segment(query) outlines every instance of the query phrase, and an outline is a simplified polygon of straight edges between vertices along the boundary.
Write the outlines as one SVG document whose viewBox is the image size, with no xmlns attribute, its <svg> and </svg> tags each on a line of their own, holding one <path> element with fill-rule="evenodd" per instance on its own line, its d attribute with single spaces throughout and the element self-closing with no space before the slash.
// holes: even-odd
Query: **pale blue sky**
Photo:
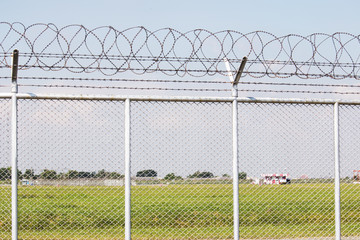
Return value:
<svg viewBox="0 0 360 240">
<path fill-rule="evenodd" d="M 215 1 L 193 0 L 174 1 L 158 0 L 138 0 L 126 1 L 106 0 L 102 1 L 88 0 L 58 1 L 38 0 L 34 1 L 22 0 L 3 0 L 1 4 L 2 11 L 0 20 L 10 22 L 18 21 L 28 25 L 35 23 L 53 23 L 59 27 L 70 24 L 81 24 L 91 28 L 99 26 L 110 25 L 120 30 L 128 27 L 139 26 L 144 26 L 152 30 L 169 27 L 182 31 L 191 30 L 197 28 L 203 28 L 213 31 L 217 31 L 230 29 L 245 33 L 257 30 L 264 30 L 279 35 L 285 35 L 291 33 L 305 35 L 317 32 L 332 33 L 342 31 L 358 34 L 358 11 L 360 7 L 360 2 L 355 0 L 336 1 L 332 0 L 315 0 L 293 1 L 283 0 L 265 1 L 261 0 L 243 1 Z"/>
<path fill-rule="evenodd" d="M 329 34 L 337 32 L 346 32 L 359 36 L 358 11 L 360 7 L 360 1 L 352 0 L 337 1 L 333 0 L 315 0 L 293 1 L 280 0 L 266 1 L 262 0 L 242 1 L 223 1 L 185 0 L 181 1 L 147 0 L 118 1 L 114 0 L 95 1 L 95 0 L 52 1 L 38 0 L 34 1 L 22 0 L 15 1 L 11 0 L 3 0 L 0 5 L 2 10 L 0 21 L 11 22 L 20 22 L 27 26 L 36 23 L 53 23 L 59 28 L 72 24 L 80 24 L 90 29 L 102 26 L 111 26 L 120 31 L 137 26 L 143 26 L 152 31 L 168 27 L 184 32 L 199 28 L 203 28 L 213 32 L 225 30 L 233 30 L 243 33 L 247 33 L 259 30 L 266 31 L 278 36 L 297 34 L 304 36 L 319 32 Z M 326 44 L 322 44 L 322 49 L 329 46 L 329 59 L 333 59 L 334 47 L 330 39 Z M 244 96 L 264 97 L 264 93 L 251 93 L 244 92 Z M 335 80 L 322 78 L 313 81 L 317 83 L 322 83 L 326 80 L 333 84 Z M 349 98 L 358 97 L 357 95 L 341 95 L 340 98 Z M 354 59 L 358 59 L 358 51 L 351 51 Z M 331 98 L 334 96 L 321 94 L 319 98 Z M 229 80 L 223 76 L 216 76 L 218 80 Z M 348 83 L 357 84 L 357 80 L 349 79 Z M 315 97 L 311 95 L 302 94 L 301 97 Z M 21 48 L 21 53 L 29 50 Z M 154 87 L 164 87 L 160 83 Z M 357 45 L 356 41 L 352 41 L 353 45 Z M 325 60 L 318 57 L 317 61 Z M 130 77 L 136 77 L 131 72 Z M 217 97 L 221 92 L 215 92 Z M 302 79 L 296 78 L 297 83 Z M 313 52 L 306 52 L 307 56 Z M 250 81 L 254 79 L 243 78 Z M 299 50 L 295 55 L 299 56 Z M 323 51 L 321 55 L 327 55 Z M 262 78 L 263 82 L 268 78 Z M 274 97 L 280 97 L 276 93 Z M 304 60 L 299 57 L 298 61 Z M 306 83 L 310 82 L 307 78 Z"/>
<path fill-rule="evenodd" d="M 2 0 L 0 5 L 2 10 L 0 21 L 9 22 L 20 22 L 27 26 L 36 23 L 53 23 L 59 28 L 71 24 L 81 24 L 90 29 L 102 26 L 111 26 L 120 31 L 127 28 L 137 26 L 143 26 L 153 31 L 162 28 L 169 27 L 184 32 L 198 28 L 203 28 L 212 31 L 233 30 L 245 33 L 261 30 L 270 32 L 278 36 L 286 35 L 291 33 L 305 36 L 313 33 L 320 32 L 331 34 L 337 32 L 347 32 L 359 36 L 358 12 L 360 8 L 360 1 L 332 1 L 319 0 L 291 1 L 280 0 L 266 1 L 255 0 L 251 1 L 220 1 L 186 0 L 182 1 L 148 0 L 118 1 L 112 0 L 96 1 L 92 0 L 54 1 L 37 0 L 33 1 L 25 0 L 18 1 L 12 0 Z M 92 106 L 72 104 L 73 110 L 69 113 L 51 117 L 51 113 L 54 108 L 58 110 L 67 106 L 57 107 L 58 103 L 49 101 L 49 106 L 44 105 L 44 109 L 40 109 L 40 116 L 46 116 L 42 122 L 33 117 L 33 123 L 24 119 L 22 122 L 32 125 L 25 133 L 26 127 L 21 133 L 23 137 L 26 133 L 31 137 L 35 136 L 35 140 L 26 140 L 21 143 L 39 147 L 38 152 L 29 146 L 22 146 L 20 156 L 21 169 L 32 167 L 24 163 L 32 163 L 32 159 L 27 160 L 24 156 L 35 159 L 43 159 L 38 162 L 38 171 L 44 168 L 46 163 L 52 164 L 49 159 L 54 149 L 49 148 L 49 144 L 62 151 L 64 155 L 58 155 L 58 161 L 66 159 L 76 164 L 72 159 L 82 159 L 75 154 L 81 155 L 85 150 L 81 144 L 91 147 L 92 151 L 82 155 L 83 162 L 103 158 L 117 165 L 118 156 L 122 155 L 116 145 L 111 145 L 115 150 L 109 149 L 107 142 L 98 145 L 98 138 L 103 141 L 117 142 L 107 135 L 97 123 L 103 113 L 96 115 L 96 111 L 92 110 Z M 281 124 L 288 120 L 279 118 L 292 114 L 283 114 L 287 111 L 271 109 L 264 116 L 274 116 L 267 121 L 262 121 L 265 117 L 259 118 L 254 114 L 254 119 L 259 121 L 264 129 L 284 130 L 276 132 L 269 132 L 267 136 L 260 138 L 263 134 L 263 130 L 258 127 L 258 123 L 249 117 L 248 123 L 256 122 L 249 131 L 248 136 L 254 136 L 255 147 L 262 150 L 259 153 L 245 148 L 249 153 L 253 153 L 257 156 L 242 155 L 250 159 L 258 159 L 259 166 L 263 164 L 266 169 L 259 169 L 258 173 L 253 172 L 254 175 L 269 172 L 278 172 L 284 170 L 285 166 L 281 163 L 276 158 L 289 160 L 290 164 L 287 170 L 295 177 L 305 173 L 311 176 L 317 168 L 311 167 L 306 163 L 315 159 L 319 155 L 323 162 L 319 161 L 323 164 L 332 161 L 332 144 L 331 139 L 332 129 L 331 120 L 321 122 L 314 119 L 314 115 L 322 117 L 322 113 L 315 115 L 318 111 L 316 104 L 309 107 L 305 106 L 301 108 L 306 110 L 296 110 L 297 115 L 303 122 L 299 129 L 295 128 L 297 135 L 286 134 L 287 129 L 291 129 L 291 124 L 284 128 Z M 193 150 L 190 160 L 196 158 L 198 153 L 204 153 L 205 158 L 217 160 L 219 152 L 231 156 L 231 149 L 227 148 L 222 152 L 211 146 L 199 141 L 198 147 L 203 146 L 210 146 L 211 150 L 205 149 L 199 151 Z M 135 157 L 134 169 L 144 167 L 141 163 L 136 166 L 136 159 L 143 160 L 142 155 L 153 151 L 151 147 L 142 149 L 141 147 L 154 142 L 149 126 L 147 142 L 134 143 L 138 150 L 132 153 Z M 70 73 L 68 71 L 54 72 L 47 72 L 35 70 L 39 72 L 34 72 L 29 70 L 20 72 L 20 76 L 62 76 Z M 292 94 L 266 93 L 240 92 L 239 96 L 264 97 L 299 97 L 299 95 Z M 159 163 L 174 157 L 166 155 L 170 152 L 165 144 L 174 142 L 169 141 L 165 138 L 158 141 L 163 144 L 155 154 L 161 155 Z M 70 130 L 62 128 L 55 128 L 47 118 L 54 119 L 69 118 L 76 122 L 66 125 Z M 353 150 L 358 148 L 349 148 L 345 153 L 351 164 L 346 165 L 345 175 L 352 174 L 350 170 L 354 168 L 351 156 L 359 155 Z M 65 89 L 65 93 L 83 93 L 87 91 L 98 95 L 101 90 L 88 90 L 81 88 Z M 78 127 L 77 116 L 78 112 L 85 113 L 90 121 L 89 125 L 84 124 Z M 231 140 L 227 134 L 231 133 L 230 129 L 223 132 L 224 136 L 212 142 L 217 143 L 221 141 L 220 146 L 231 146 L 231 143 L 224 141 L 223 139 Z M 220 163 L 227 167 L 215 174 L 230 173 L 231 163 L 231 157 L 225 157 L 226 163 Z M 37 105 L 22 108 L 30 112 L 23 112 L 23 116 L 30 116 L 37 113 L 36 109 Z M 101 121 L 111 119 L 121 119 L 121 111 L 112 113 L 116 108 L 109 108 L 109 112 L 114 115 L 109 114 L 109 118 Z M 310 132 L 314 129 L 318 138 L 311 138 L 315 143 L 308 141 L 312 135 L 298 137 L 299 133 Z M 179 168 L 174 167 L 161 174 L 171 171 L 184 175 L 199 169 L 197 165 L 187 172 L 176 172 Z M 349 139 L 348 143 L 352 140 L 350 132 L 355 132 L 350 126 L 357 126 L 349 123 L 345 128 L 349 129 L 349 133 L 343 135 L 343 139 Z M 231 96 L 231 92 L 205 92 L 206 95 L 213 94 L 217 96 Z M 270 79 L 266 78 L 259 79 L 245 79 L 257 81 L 289 81 L 293 79 Z M 85 170 L 99 170 L 103 166 L 96 166 L 88 162 L 83 166 L 93 168 Z M 227 115 L 221 112 L 210 116 L 227 116 L 226 121 L 231 121 L 231 114 Z M 113 121 L 114 127 L 109 126 L 109 133 L 113 128 L 119 131 L 123 128 L 115 128 L 122 124 Z M 81 126 L 90 129 L 94 129 L 95 133 L 89 137 L 87 130 L 81 130 Z M 323 116 L 331 116 L 332 109 L 325 106 L 328 110 L 323 110 Z M 54 89 L 44 88 L 46 89 L 34 89 L 38 92 L 43 91 L 47 93 L 57 91 Z M 179 142 L 186 142 L 190 135 L 184 135 L 179 138 Z M 107 151 L 115 154 L 108 160 L 106 154 L 96 155 Z M 341 95 L 341 98 L 354 98 L 358 99 L 358 95 Z M 106 93 L 117 94 L 124 93 L 117 90 L 106 90 Z M 97 73 L 85 75 L 87 77 L 105 77 Z M 301 98 L 314 98 L 313 94 L 301 94 Z M 211 139 L 206 133 L 205 135 L 197 134 L 196 136 L 206 139 Z M 295 166 L 290 160 L 301 162 L 303 166 Z M 133 78 L 147 78 L 142 76 L 135 76 L 130 72 L 126 72 Z M 296 82 L 312 82 L 308 80 L 295 78 Z M 329 98 L 333 96 L 318 94 L 318 98 Z M 63 165 L 58 167 L 76 168 L 80 170 L 77 166 Z M 77 129 L 80 135 L 72 135 L 72 129 Z M 220 80 L 229 80 L 224 76 L 215 76 Z M 348 119 L 358 119 L 357 115 L 349 115 Z M 122 132 L 113 133 L 113 137 L 122 136 Z M 168 94 L 178 95 L 183 92 L 174 91 Z M 324 78 L 312 81 L 318 83 L 324 82 Z M 150 93 L 160 95 L 165 92 L 154 91 Z M 184 105 L 178 112 L 190 109 Z M 138 137 L 146 130 L 139 128 Z M 332 79 L 328 81 L 332 84 L 340 82 Z M 38 131 L 45 136 L 42 138 L 37 137 Z M 323 168 L 322 176 L 329 175 Z M 185 160 L 189 151 L 183 151 Z M 195 108 L 189 113 L 196 113 L 199 111 Z M 214 124 L 223 122 L 215 118 Z M 261 90 L 261 86 L 250 86 Z M 173 132 L 174 137 L 182 133 Z M 162 84 L 157 83 L 156 87 L 163 87 Z M 58 138 L 61 142 L 61 135 L 65 141 L 59 143 Z M 292 171 L 291 167 L 296 168 L 298 172 Z M 230 89 L 231 85 L 227 83 L 226 88 Z M 312 110 L 306 115 L 301 112 L 307 113 L 308 109 Z M 314 90 L 307 87 L 302 90 Z M 199 96 L 203 92 L 194 92 Z M 160 122 L 159 122 L 159 126 L 167 126 Z M 45 149 L 49 149 L 47 154 L 44 154 Z M 274 86 L 277 91 L 282 88 Z M 204 160 L 201 164 L 208 166 Z M 169 148 L 178 145 L 170 144 Z M 250 171 L 243 166 L 242 170 Z M 159 76 L 151 75 L 151 79 Z M 144 126 L 141 122 L 136 126 Z M 284 148 L 276 147 L 284 144 Z M 123 77 L 122 73 L 115 76 Z M 131 94 L 126 89 L 125 94 Z M 198 129 L 187 131 L 191 133 Z M 301 167 L 307 167 L 307 172 Z M 55 140 L 50 137 L 57 136 Z M 40 80 L 34 83 L 42 83 Z M 231 108 L 227 108 L 229 114 Z M 138 119 L 143 120 L 147 116 Z M 305 121 L 311 120 L 311 124 Z M 49 140 L 50 143 L 42 143 Z M 291 136 L 286 138 L 280 136 Z M 109 167 L 113 165 L 106 163 Z M 218 130 L 219 127 L 212 127 Z M 23 87 L 20 91 L 25 91 Z M 176 116 L 176 112 L 171 113 Z M 202 121 L 200 117 L 197 121 Z M 176 144 L 176 139 L 172 139 Z M 162 143 L 163 139 L 167 143 Z M 228 123 L 227 127 L 232 126 Z M 68 117 L 73 115 L 76 117 Z M 320 128 L 317 124 L 324 128 Z M 269 143 L 274 145 L 267 145 Z"/>
</svg>

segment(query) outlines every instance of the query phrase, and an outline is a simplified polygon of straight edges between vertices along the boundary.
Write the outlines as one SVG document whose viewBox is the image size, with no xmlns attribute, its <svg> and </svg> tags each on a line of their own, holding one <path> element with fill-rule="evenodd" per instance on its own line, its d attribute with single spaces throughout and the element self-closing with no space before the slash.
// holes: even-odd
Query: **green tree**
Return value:
<svg viewBox="0 0 360 240">
<path fill-rule="evenodd" d="M 11 179 L 12 175 L 12 172 L 11 167 L 7 167 L 9 168 L 0 168 L 0 180 L 7 180 Z M 17 170 L 17 175 L 18 179 L 22 179 L 22 172 L 19 170 Z"/>
<path fill-rule="evenodd" d="M 247 173 L 245 172 L 239 172 L 239 179 L 244 180 L 246 180 L 247 176 Z"/>
<path fill-rule="evenodd" d="M 6 180 L 11 179 L 11 169 L 9 168 L 0 168 L 0 180 Z"/>
<path fill-rule="evenodd" d="M 97 175 L 96 174 L 95 172 L 82 172 L 82 171 L 78 173 L 80 179 L 81 178 L 93 178 Z"/>
<path fill-rule="evenodd" d="M 198 177 L 200 173 L 200 171 L 196 171 L 195 173 L 188 175 L 188 178 L 198 178 Z"/>
<path fill-rule="evenodd" d="M 19 170 L 17 170 L 17 175 L 18 179 L 23 179 L 23 175 L 21 171 Z M 11 168 L 10 169 L 11 171 Z"/>
<path fill-rule="evenodd" d="M 96 178 L 100 178 L 115 179 L 123 178 L 124 176 L 119 173 L 115 172 L 108 172 L 103 169 L 99 171 L 95 176 Z M 89 174 L 93 174 L 95 173 L 91 173 Z"/>
<path fill-rule="evenodd" d="M 138 171 L 136 174 L 136 177 L 157 177 L 157 172 L 151 169 L 149 169 L 147 170 Z"/>
<path fill-rule="evenodd" d="M 34 170 L 30 169 L 26 169 L 22 177 L 26 179 L 35 179 L 35 177 Z"/>
<path fill-rule="evenodd" d="M 188 176 L 188 178 L 213 178 L 214 176 L 214 174 L 210 172 L 204 172 L 196 171 L 196 172 Z"/>
<path fill-rule="evenodd" d="M 40 174 L 40 178 L 43 179 L 57 179 L 57 174 L 55 170 L 52 170 L 44 169 L 42 173 Z"/>
<path fill-rule="evenodd" d="M 66 178 L 68 179 L 72 179 L 79 178 L 79 173 L 75 170 L 69 170 L 65 175 Z"/>
<path fill-rule="evenodd" d="M 175 173 L 171 173 L 167 174 L 164 178 L 164 180 L 172 181 L 173 180 L 180 180 L 183 178 L 180 176 L 176 176 Z"/>
<path fill-rule="evenodd" d="M 98 172 L 95 176 L 97 178 L 105 178 L 106 176 L 106 171 L 103 169 L 99 171 Z"/>
<path fill-rule="evenodd" d="M 105 175 L 107 175 L 107 178 L 112 179 L 117 179 L 122 178 L 125 176 L 120 174 L 121 173 L 113 172 L 109 172 Z"/>
</svg>

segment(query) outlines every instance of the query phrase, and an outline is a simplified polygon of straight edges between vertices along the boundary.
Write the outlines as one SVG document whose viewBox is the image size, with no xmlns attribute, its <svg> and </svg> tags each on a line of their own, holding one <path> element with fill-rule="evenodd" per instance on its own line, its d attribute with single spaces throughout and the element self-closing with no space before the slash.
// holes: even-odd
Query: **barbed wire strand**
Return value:
<svg viewBox="0 0 360 240">
<path fill-rule="evenodd" d="M 29 84 L 19 84 L 20 87 L 33 87 L 56 88 L 77 88 L 100 89 L 107 89 L 130 90 L 150 90 L 173 91 L 187 91 L 210 92 L 208 91 L 217 92 L 228 92 L 232 89 L 208 89 L 210 88 L 205 89 L 197 88 L 199 89 L 189 88 L 170 88 L 148 87 L 126 87 L 120 86 L 122 87 L 114 86 L 93 86 L 61 85 L 51 85 Z M 238 92 L 251 92 L 274 93 L 285 93 L 320 94 L 337 94 L 356 95 L 360 94 L 360 92 L 350 92 L 328 91 L 319 91 L 297 90 L 273 90 L 251 89 L 239 89 Z"/>
<path fill-rule="evenodd" d="M 148 82 L 159 83 L 157 82 L 164 83 L 185 83 L 208 84 L 230 84 L 233 82 L 227 81 L 204 81 L 182 80 L 158 79 L 141 79 L 119 78 L 115 79 L 101 78 L 77 78 L 71 77 L 73 78 L 55 77 L 18 77 L 19 80 L 23 79 L 26 80 L 54 80 L 77 81 L 95 81 L 126 82 Z M 353 88 L 359 88 L 360 85 L 350 84 L 325 84 L 303 83 L 293 83 L 285 82 L 287 83 L 277 82 L 257 82 L 241 81 L 237 84 L 242 85 L 262 85 L 285 86 L 318 87 L 330 87 Z M 11 77 L 0 77 L 1 78 L 11 79 Z"/>
<path fill-rule="evenodd" d="M 232 90 L 230 89 L 204 89 L 198 88 L 200 89 L 182 88 L 170 88 L 150 87 L 133 87 L 113 86 L 88 86 L 80 85 L 82 86 L 74 85 L 50 85 L 30 84 L 20 84 L 17 86 L 24 87 L 35 87 L 56 88 L 79 88 L 100 89 L 112 89 L 133 90 L 153 90 L 174 91 L 210 91 L 221 92 L 225 91 L 227 92 Z"/>
<path fill-rule="evenodd" d="M 184 80 L 156 79 L 140 79 L 118 78 L 110 78 L 112 79 L 106 78 L 82 78 L 70 77 L 72 78 L 66 77 L 18 77 L 18 79 L 31 80 L 51 80 L 72 81 L 91 81 L 112 82 L 152 82 L 157 83 L 155 82 L 166 83 L 187 83 L 208 84 L 229 84 L 232 82 L 228 81 L 215 81 L 217 80 L 212 81 Z"/>
<path fill-rule="evenodd" d="M 293 90 L 295 91 L 289 90 L 268 90 L 246 89 L 237 90 L 240 92 L 253 92 L 272 93 L 294 93 L 313 94 L 339 94 L 352 95 L 356 95 L 360 94 L 360 92 L 348 92 L 330 91 L 316 91 L 298 90 Z"/>
<path fill-rule="evenodd" d="M 243 71 L 243 78 L 249 75 L 254 78 L 261 78 L 267 76 L 271 78 L 287 78 L 291 77 L 296 76 L 303 79 L 318 79 L 324 77 L 328 77 L 334 79 L 343 79 L 347 78 L 354 79 L 360 79 L 360 75 L 356 75 L 352 76 L 352 75 L 337 74 L 305 73 L 296 73 L 276 72 L 278 73 L 255 71 Z M 164 73 L 169 72 L 176 72 L 172 76 L 176 75 L 182 72 L 187 73 L 204 73 L 208 74 L 212 76 L 218 73 L 227 76 L 229 75 L 229 72 L 225 70 L 217 71 L 219 70 L 212 70 L 190 69 L 186 70 L 180 69 L 165 69 L 165 68 L 160 71 Z M 83 71 L 78 71 L 78 73 L 86 73 L 85 70 L 94 70 L 92 71 L 101 70 L 105 70 L 128 71 L 126 70 L 134 71 L 142 71 L 155 72 L 159 70 L 155 69 L 149 69 L 145 70 L 140 68 L 126 68 L 121 69 L 108 67 L 101 68 L 95 67 L 88 67 L 86 68 L 82 67 L 70 66 L 66 69 L 78 69 Z M 31 68 L 43 68 L 44 66 L 18 65 L 22 68 L 23 67 L 30 69 Z M 56 71 L 63 68 L 54 66 L 50 68 L 49 67 L 48 71 L 52 69 Z M 138 72 L 137 75 L 142 75 L 146 73 L 144 72 L 140 73 Z M 232 72 L 236 74 L 236 71 Z"/>
<path fill-rule="evenodd" d="M 160 57 L 156 58 L 148 56 L 136 56 L 136 58 L 133 56 L 125 56 L 111 55 L 107 55 L 106 58 L 114 60 L 124 60 L 124 59 L 128 60 L 147 61 L 152 61 L 159 62 L 157 61 L 180 62 L 184 61 L 189 62 L 203 62 L 210 63 L 220 61 L 216 58 L 199 58 L 201 57 L 196 58 L 166 57 Z M 302 64 L 300 65 L 315 66 L 329 66 L 333 68 L 334 64 L 330 62 L 316 62 L 294 61 L 267 60 L 256 59 L 258 60 L 247 60 L 248 63 L 260 64 L 261 63 L 276 65 L 297 65 Z M 90 60 L 99 59 L 103 59 L 106 57 L 101 55 L 77 54 L 72 54 L 70 58 L 77 59 L 85 59 Z M 40 54 L 36 54 L 38 57 L 47 58 L 66 58 L 68 55 L 49 53 L 42 53 Z M 360 63 L 340 62 L 336 64 L 339 67 L 345 67 L 360 66 Z M 18 56 L 31 57 L 35 54 L 34 53 L 23 53 Z M 236 63 L 241 63 L 241 59 L 226 59 L 229 61 Z M 3 55 L 7 57 L 11 57 L 11 54 L 6 53 L 2 52 L 0 55 L 4 54 Z"/>
</svg>

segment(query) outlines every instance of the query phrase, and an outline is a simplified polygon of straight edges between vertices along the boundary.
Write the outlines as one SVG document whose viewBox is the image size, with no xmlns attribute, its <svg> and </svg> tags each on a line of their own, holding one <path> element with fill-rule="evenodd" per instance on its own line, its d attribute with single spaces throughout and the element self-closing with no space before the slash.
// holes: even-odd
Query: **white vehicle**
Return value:
<svg viewBox="0 0 360 240">
<path fill-rule="evenodd" d="M 263 179 L 263 183 L 266 184 L 290 184 L 291 181 L 288 174 L 264 174 L 262 175 Z"/>
</svg>

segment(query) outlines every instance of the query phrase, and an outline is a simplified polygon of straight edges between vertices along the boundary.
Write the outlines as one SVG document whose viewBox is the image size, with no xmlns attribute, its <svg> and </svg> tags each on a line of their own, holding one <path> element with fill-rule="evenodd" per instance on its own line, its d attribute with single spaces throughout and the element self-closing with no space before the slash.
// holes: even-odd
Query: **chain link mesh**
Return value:
<svg viewBox="0 0 360 240">
<path fill-rule="evenodd" d="M 333 105 L 278 104 L 260 103 L 239 103 L 239 170 L 244 179 L 240 183 L 240 238 L 252 239 L 261 237 L 261 239 L 297 239 L 301 238 L 334 239 L 335 234 L 334 217 L 334 189 L 333 124 Z"/>
<path fill-rule="evenodd" d="M 19 224 L 19 239 L 123 239 L 125 221 L 124 200 L 124 102 L 100 100 L 58 100 L 20 99 L 18 108 Z M 133 239 L 233 239 L 232 122 L 232 102 L 137 101 L 130 102 L 131 138 L 131 219 Z M 333 104 L 238 103 L 240 239 L 335 239 L 334 181 L 334 121 Z M 341 211 L 342 235 L 346 240 L 358 238 L 360 201 L 360 171 L 357 156 L 360 109 L 359 105 L 340 105 L 341 199 Z M 0 99 L 1 168 L 0 203 L 0 239 L 11 239 L 11 189 L 10 185 L 11 99 Z"/>
<path fill-rule="evenodd" d="M 107 239 L 122 238 L 124 234 L 124 159 L 123 154 L 124 138 L 124 103 L 116 101 L 35 100 L 19 100 L 18 128 L 19 140 L 19 168 L 24 174 L 18 194 L 19 204 L 19 237 L 25 239 Z"/>
<path fill-rule="evenodd" d="M 10 170 L 11 164 L 11 125 L 11 100 L 1 98 L 0 101 L 0 151 L 0 209 L 0 239 L 11 239 L 11 168 Z"/>
<path fill-rule="evenodd" d="M 186 102 L 131 102 L 131 145 L 132 207 L 132 235 L 134 239 L 231 239 L 233 234 L 232 180 L 230 176 L 232 172 L 232 144 L 231 103 Z"/>
<path fill-rule="evenodd" d="M 360 145 L 359 141 L 360 125 L 360 105 L 341 105 L 339 109 L 340 137 L 340 154 L 341 163 L 340 161 L 341 173 L 341 218 L 342 236 L 355 236 L 359 234 L 360 224 L 360 166 L 359 153 Z"/>
</svg>

